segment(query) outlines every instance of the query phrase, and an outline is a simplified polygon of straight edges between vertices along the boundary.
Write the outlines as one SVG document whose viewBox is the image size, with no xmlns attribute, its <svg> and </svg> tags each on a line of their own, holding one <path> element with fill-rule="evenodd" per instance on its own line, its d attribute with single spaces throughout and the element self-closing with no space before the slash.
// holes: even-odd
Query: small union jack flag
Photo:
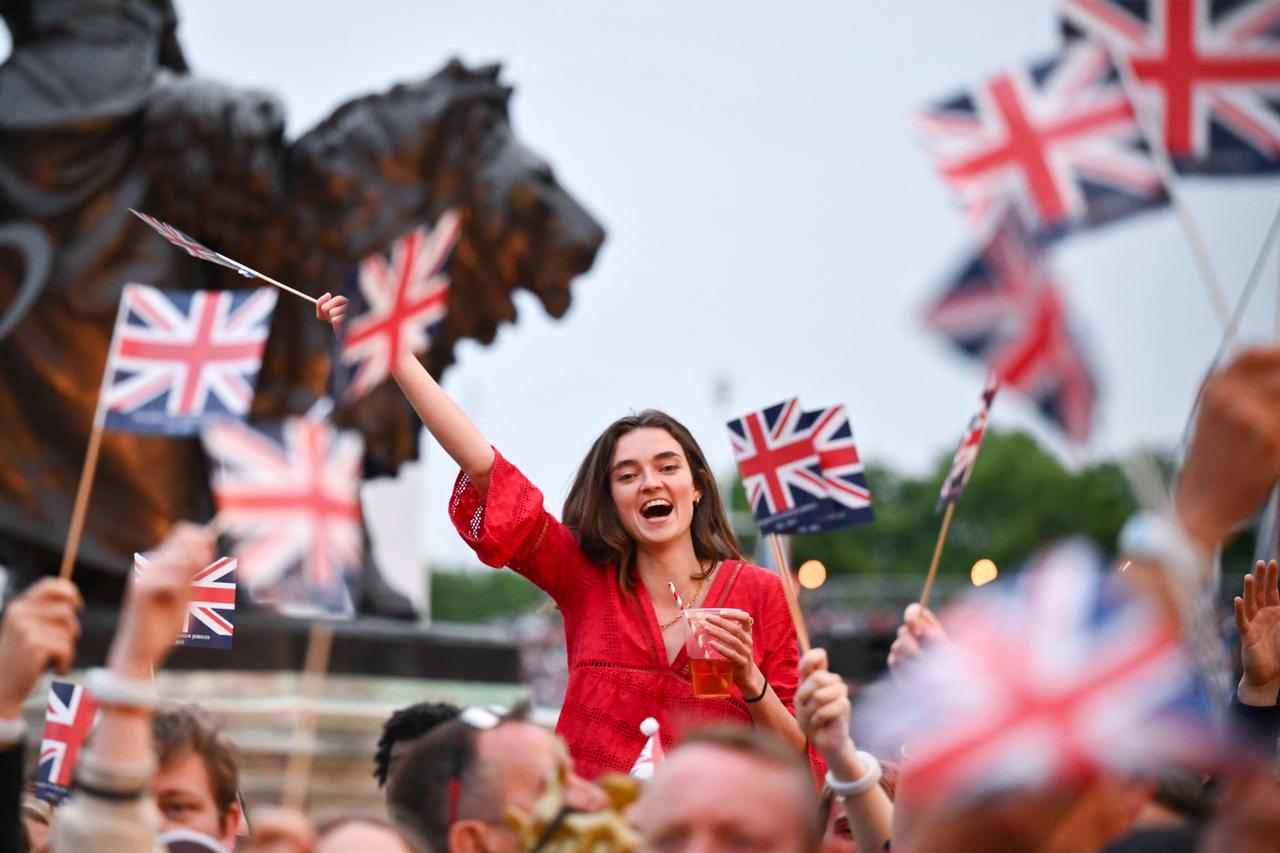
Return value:
<svg viewBox="0 0 1280 853">
<path fill-rule="evenodd" d="M 1068 328 L 1066 310 L 1041 250 L 1016 217 L 1007 217 L 980 254 L 968 262 L 937 301 L 926 312 L 926 323 L 946 335 L 965 354 L 983 360 L 1000 384 L 1024 393 L 1072 441 L 1083 444 L 1088 438 L 1096 393 L 1094 381 L 1079 347 Z"/>
<path fill-rule="evenodd" d="M 227 531 L 236 541 L 241 576 L 256 599 L 274 601 L 293 610 L 312 609 L 334 615 L 351 615 L 352 605 L 346 582 L 357 575 L 362 564 L 363 544 L 359 492 L 364 443 L 356 432 L 336 430 L 323 421 L 297 417 L 259 429 L 227 419 L 210 422 L 202 432 L 203 443 L 215 463 L 211 489 Z"/>
<path fill-rule="evenodd" d="M 56 804 L 67 796 L 82 743 L 94 724 L 97 704 L 83 686 L 53 680 L 50 685 L 47 703 L 43 736 L 36 779 L 37 797 Z"/>
<path fill-rule="evenodd" d="M 232 648 L 236 594 L 235 573 L 238 560 L 230 557 L 222 557 L 201 570 L 192 581 L 192 594 L 181 630 L 174 644 L 180 646 L 206 647 L 227 650 Z M 134 553 L 134 571 L 139 574 L 151 564 L 145 555 Z"/>
<path fill-rule="evenodd" d="M 984 436 L 990 410 L 999 386 L 994 377 L 989 377 L 983 392 L 979 409 L 973 416 L 957 449 L 950 469 L 943 483 L 935 511 L 940 511 L 945 505 L 959 500 L 969 480 L 975 466 L 980 446 Z"/>
<path fill-rule="evenodd" d="M 731 441 L 741 477 L 761 533 L 809 533 L 872 520 L 871 499 L 853 439 L 852 430 L 843 405 L 805 412 L 796 397 L 745 415 L 728 423 Z"/>
<path fill-rule="evenodd" d="M 1153 95 L 1165 146 L 1180 169 L 1193 172 L 1227 174 L 1270 172 L 1280 168 L 1280 5 L 1271 0 L 1060 0 L 1068 37 L 1085 34 L 1105 43 L 1129 64 L 1144 96 Z"/>
<path fill-rule="evenodd" d="M 918 124 L 937 157 L 943 179 L 958 196 L 969 220 L 981 234 L 987 234 L 1012 207 L 1040 232 L 1055 236 L 1070 228 L 1097 225 L 1167 202 L 1167 194 L 1121 80 L 1104 47 L 1081 41 L 1050 61 L 999 73 L 973 90 L 919 112 Z"/>
<path fill-rule="evenodd" d="M 339 343 L 340 361 L 353 376 L 340 376 L 334 384 L 343 386 L 342 394 L 350 399 L 362 395 L 389 375 L 397 360 L 408 351 L 419 355 L 428 350 L 435 331 L 446 315 L 450 280 L 445 268 L 461 230 L 461 217 L 451 209 L 441 216 L 434 229 L 419 227 L 394 242 L 388 252 L 370 255 L 361 262 L 348 289 L 351 293 L 351 315 Z"/>
<path fill-rule="evenodd" d="M 904 752 L 900 790 L 917 802 L 940 804 L 971 801 L 989 793 L 1076 784 L 1104 772 L 1142 775 L 1172 764 L 1205 767 L 1223 757 L 1223 741 L 1217 734 L 1208 703 L 1177 633 L 1143 600 L 1133 600 L 1090 545 L 1074 539 L 1035 558 L 1012 591 L 985 590 L 942 615 L 950 639 L 932 645 L 896 672 L 894 679 L 867 690 L 868 700 L 853 715 L 860 722 L 859 741 L 886 754 Z"/>
<path fill-rule="evenodd" d="M 195 258 L 218 264 L 233 270 L 246 278 L 256 278 L 260 275 L 253 269 L 207 247 L 180 230 L 149 215 L 130 208 L 131 212 L 172 244 L 182 249 Z"/>
<path fill-rule="evenodd" d="M 204 419 L 212 415 L 243 417 L 250 409 L 277 293 L 269 288 L 241 291 L 165 291 L 132 282 L 124 288 L 105 373 L 102 404 L 106 427 L 119 430 L 175 435 L 197 433 Z"/>
</svg>

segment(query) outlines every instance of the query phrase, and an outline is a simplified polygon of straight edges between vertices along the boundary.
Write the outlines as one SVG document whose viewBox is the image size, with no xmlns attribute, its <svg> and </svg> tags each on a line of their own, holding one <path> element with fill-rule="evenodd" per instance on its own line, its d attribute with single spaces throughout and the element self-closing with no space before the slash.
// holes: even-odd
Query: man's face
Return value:
<svg viewBox="0 0 1280 853">
<path fill-rule="evenodd" d="M 565 790 L 566 804 L 582 811 L 597 811 L 608 804 L 608 798 L 600 788 L 576 775 L 566 752 L 552 733 L 534 724 L 521 721 L 509 721 L 491 729 L 479 732 L 476 741 L 476 762 L 489 769 L 488 778 L 494 779 L 499 787 L 496 795 L 501 809 L 509 806 L 531 814 L 546 790 L 548 777 L 561 765 L 568 768 Z M 519 850 L 518 840 L 514 833 L 504 826 L 488 828 L 486 848 L 494 852 Z"/>
<path fill-rule="evenodd" d="M 673 752 L 659 770 L 635 810 L 636 825 L 644 839 L 644 850 L 659 853 L 671 851 L 710 853 L 714 851 L 793 851 L 799 853 L 806 850 L 806 810 L 814 807 L 806 803 L 793 775 L 762 759 L 707 744 L 694 744 Z"/>
<path fill-rule="evenodd" d="M 191 751 L 161 767 L 156 776 L 154 784 L 154 795 L 161 817 L 162 830 L 181 828 L 193 830 L 217 839 L 229 850 L 234 848 L 235 832 L 239 819 L 239 805 L 233 803 L 225 821 L 220 821 L 208 773 L 204 761 L 198 753 Z"/>
</svg>

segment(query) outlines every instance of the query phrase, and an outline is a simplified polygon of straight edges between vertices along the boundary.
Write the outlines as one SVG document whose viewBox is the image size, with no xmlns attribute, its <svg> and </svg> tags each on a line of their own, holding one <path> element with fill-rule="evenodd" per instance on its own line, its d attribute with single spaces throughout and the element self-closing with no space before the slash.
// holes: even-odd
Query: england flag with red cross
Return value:
<svg viewBox="0 0 1280 853">
<path fill-rule="evenodd" d="M 53 681 L 50 685 L 46 708 L 45 723 L 36 778 L 37 797 L 56 804 L 62 801 L 68 794 L 81 747 L 95 721 L 97 704 L 83 686 L 65 682 Z"/>
<path fill-rule="evenodd" d="M 419 227 L 395 241 L 387 251 L 375 253 L 362 260 L 346 290 L 350 296 L 350 315 L 339 341 L 333 382 L 334 396 L 351 399 L 361 396 L 388 376 L 399 358 L 407 353 L 422 354 L 429 349 L 434 334 L 446 316 L 450 281 L 446 266 L 461 231 L 461 216 L 451 209 L 442 214 L 434 228 Z"/>
<path fill-rule="evenodd" d="M 133 283 L 125 285 L 108 358 L 100 405 L 108 428 L 133 432 L 184 435 L 196 433 L 209 416 L 245 417 L 251 407 L 277 295 L 275 289 L 265 288 L 243 291 L 168 291 Z"/>
<path fill-rule="evenodd" d="M 1270 172 L 1280 168 L 1280 5 L 1274 0 L 1060 0 L 1068 38 L 1085 35 L 1108 45 L 1119 59 L 1130 64 L 1142 97 L 1148 98 L 1164 145 L 1180 170 L 1199 173 L 1238 174 Z"/>
<path fill-rule="evenodd" d="M 235 574 L 238 560 L 232 557 L 221 557 L 201 570 L 191 581 L 191 597 L 183 622 L 182 628 L 175 641 L 175 645 L 230 650 L 233 644 L 236 592 Z M 141 575 L 151 563 L 144 554 L 134 553 L 134 572 Z"/>
<path fill-rule="evenodd" d="M 986 235 L 1013 207 L 1040 233 L 1056 237 L 1070 229 L 1108 222 L 1167 202 L 1166 191 L 1118 72 L 1105 47 L 1080 41 L 1049 61 L 1002 71 L 969 91 L 921 110 L 916 121 L 937 159 L 942 178 L 957 195 L 968 218 L 979 234 Z"/>
</svg>

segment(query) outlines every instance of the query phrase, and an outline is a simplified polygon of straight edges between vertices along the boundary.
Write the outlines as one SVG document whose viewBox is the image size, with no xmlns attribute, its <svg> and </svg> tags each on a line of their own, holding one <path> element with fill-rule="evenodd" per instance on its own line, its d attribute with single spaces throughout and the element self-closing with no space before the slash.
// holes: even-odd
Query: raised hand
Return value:
<svg viewBox="0 0 1280 853">
<path fill-rule="evenodd" d="M 316 300 L 316 314 L 317 318 L 332 325 L 336 334 L 340 335 L 343 323 L 348 307 L 348 298 L 344 296 L 334 296 L 329 293 L 326 293 Z"/>
<path fill-rule="evenodd" d="M 828 670 L 828 658 L 825 649 L 815 648 L 804 655 L 799 662 L 798 675 L 800 681 L 794 700 L 797 721 L 806 737 L 829 764 L 842 754 L 842 750 L 852 749 L 852 741 L 849 732 L 849 723 L 851 707 L 847 685 L 839 675 Z"/>
<path fill-rule="evenodd" d="M 907 661 L 913 659 L 921 653 L 922 649 L 932 643 L 945 641 L 947 637 L 938 618 L 927 608 L 913 602 L 905 608 L 903 624 L 898 628 L 896 637 L 891 647 L 888 658 L 888 665 L 891 671 L 895 671 Z"/>
<path fill-rule="evenodd" d="M 1237 694 L 1242 704 L 1275 706 L 1280 690 L 1280 573 L 1276 560 L 1267 563 L 1257 561 L 1254 574 L 1245 574 L 1242 595 L 1234 598 L 1235 619 L 1241 643 L 1243 674 Z"/>
<path fill-rule="evenodd" d="M 117 631 L 108 656 L 108 667 L 122 676 L 137 679 L 149 678 L 154 667 L 162 662 L 172 650 L 174 641 L 181 627 L 191 595 L 191 579 L 214 558 L 214 540 L 203 527 L 187 522 L 178 522 L 150 557 L 150 565 L 128 587 Z"/>
<path fill-rule="evenodd" d="M 59 673 L 66 672 L 72 664 L 80 628 L 77 612 L 84 606 L 79 591 L 69 579 L 43 578 L 30 586 L 9 604 L 0 625 L 0 719 L 15 719 L 19 717 L 22 704 L 46 667 L 52 664 Z"/>
</svg>

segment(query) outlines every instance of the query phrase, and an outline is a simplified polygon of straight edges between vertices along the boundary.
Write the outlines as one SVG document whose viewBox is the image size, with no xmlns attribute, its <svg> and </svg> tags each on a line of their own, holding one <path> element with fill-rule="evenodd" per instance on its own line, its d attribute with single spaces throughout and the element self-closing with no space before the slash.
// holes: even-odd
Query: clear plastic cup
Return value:
<svg viewBox="0 0 1280 853">
<path fill-rule="evenodd" d="M 732 694 L 732 663 L 711 645 L 710 638 L 705 632 L 708 616 L 723 614 L 732 609 L 722 608 L 687 608 L 686 613 L 686 651 L 690 667 L 693 695 L 700 698 L 727 698 Z"/>
</svg>

